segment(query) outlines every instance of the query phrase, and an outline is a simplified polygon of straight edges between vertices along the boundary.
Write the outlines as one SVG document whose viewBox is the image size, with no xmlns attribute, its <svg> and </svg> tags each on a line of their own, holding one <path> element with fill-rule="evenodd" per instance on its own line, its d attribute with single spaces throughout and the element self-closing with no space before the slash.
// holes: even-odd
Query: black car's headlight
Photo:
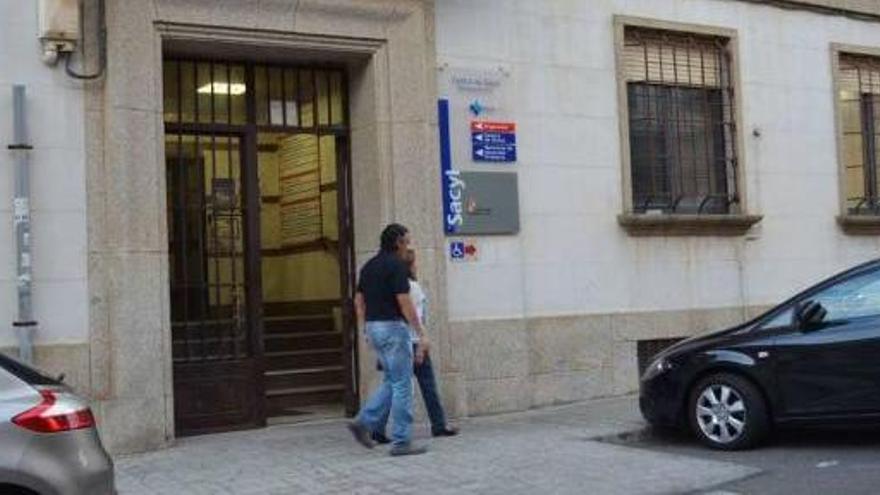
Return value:
<svg viewBox="0 0 880 495">
<path fill-rule="evenodd" d="M 674 367 L 672 363 L 669 359 L 662 357 L 654 360 L 644 373 L 642 379 L 644 381 L 650 380 L 668 371 Z"/>
</svg>

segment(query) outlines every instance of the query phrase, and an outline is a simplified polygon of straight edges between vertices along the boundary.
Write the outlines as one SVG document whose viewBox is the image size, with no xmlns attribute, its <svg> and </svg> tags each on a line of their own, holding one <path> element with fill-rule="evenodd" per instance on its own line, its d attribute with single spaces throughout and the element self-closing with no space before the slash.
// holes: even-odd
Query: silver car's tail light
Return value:
<svg viewBox="0 0 880 495">
<path fill-rule="evenodd" d="M 42 398 L 41 402 L 32 408 L 17 415 L 11 421 L 20 427 L 39 433 L 54 433 L 95 427 L 95 420 L 89 408 L 81 404 L 78 400 L 66 397 L 68 394 L 47 389 L 38 390 Z"/>
</svg>

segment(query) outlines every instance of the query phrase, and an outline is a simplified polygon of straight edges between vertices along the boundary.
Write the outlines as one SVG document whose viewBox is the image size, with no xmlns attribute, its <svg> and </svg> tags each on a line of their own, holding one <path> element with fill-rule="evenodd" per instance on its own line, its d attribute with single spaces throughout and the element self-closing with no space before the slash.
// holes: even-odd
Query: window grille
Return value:
<svg viewBox="0 0 880 495">
<path fill-rule="evenodd" d="M 627 88 L 633 210 L 637 213 L 720 214 L 731 213 L 739 201 L 737 186 L 737 159 L 735 141 L 736 131 L 731 63 L 727 38 L 627 27 L 623 52 L 624 72 Z"/>
<path fill-rule="evenodd" d="M 880 178 L 878 172 L 878 166 L 880 147 L 880 58 L 875 57 L 841 54 L 839 67 L 840 101 L 843 140 L 847 209 L 850 214 L 880 214 Z"/>
</svg>

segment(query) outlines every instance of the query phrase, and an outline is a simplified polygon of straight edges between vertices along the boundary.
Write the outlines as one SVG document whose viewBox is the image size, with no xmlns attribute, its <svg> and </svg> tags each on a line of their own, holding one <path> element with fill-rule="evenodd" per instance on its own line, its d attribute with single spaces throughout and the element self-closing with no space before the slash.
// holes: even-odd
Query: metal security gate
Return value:
<svg viewBox="0 0 880 495">
<path fill-rule="evenodd" d="M 178 436 L 263 425 L 267 416 L 306 414 L 316 408 L 339 404 L 339 414 L 353 411 L 357 402 L 352 309 L 351 193 L 343 74 L 342 70 L 272 66 L 214 61 L 166 60 L 164 67 L 164 101 L 175 415 Z"/>
</svg>

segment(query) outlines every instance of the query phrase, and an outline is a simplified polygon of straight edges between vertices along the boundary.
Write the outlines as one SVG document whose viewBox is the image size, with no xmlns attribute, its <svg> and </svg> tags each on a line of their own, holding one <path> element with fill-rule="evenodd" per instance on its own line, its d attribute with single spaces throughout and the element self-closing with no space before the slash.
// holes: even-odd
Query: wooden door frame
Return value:
<svg viewBox="0 0 880 495">
<path fill-rule="evenodd" d="M 265 375 L 263 308 L 261 217 L 262 201 L 259 180 L 259 163 L 256 118 L 255 76 L 252 64 L 245 64 L 245 85 L 252 90 L 246 92 L 246 113 L 244 139 L 244 160 L 245 172 L 243 176 L 245 187 L 245 234 L 249 252 L 246 264 L 246 274 L 250 273 L 249 277 L 254 289 L 248 293 L 246 304 L 249 315 L 253 316 L 252 325 L 249 329 L 255 360 L 254 372 L 258 375 L 255 379 L 257 399 L 254 401 L 261 426 L 265 426 L 267 419 L 267 405 Z"/>
<path fill-rule="evenodd" d="M 360 407 L 360 387 L 359 333 L 354 306 L 354 299 L 356 288 L 356 265 L 354 233 L 353 177 L 351 148 L 351 116 L 349 102 L 349 68 L 342 69 L 342 109 L 347 132 L 336 136 L 337 213 L 338 217 L 338 255 L 340 270 L 340 282 L 342 309 L 342 315 L 345 385 L 344 400 L 345 416 L 352 417 L 356 415 Z"/>
<path fill-rule="evenodd" d="M 235 136 L 240 139 L 242 151 L 242 177 L 245 200 L 244 230 L 245 242 L 245 280 L 249 287 L 246 296 L 249 340 L 255 365 L 256 401 L 258 426 L 266 426 L 267 410 L 265 391 L 265 371 L 262 278 L 262 265 L 260 223 L 261 202 L 259 185 L 258 136 L 260 132 L 311 133 L 302 129 L 294 129 L 257 124 L 256 91 L 248 91 L 246 98 L 246 118 L 244 124 L 206 123 L 164 123 L 165 134 L 199 134 L 221 136 Z M 263 64 L 250 60 L 222 60 L 211 58 L 171 56 L 169 60 L 233 63 L 243 64 L 245 71 L 245 82 L 248 88 L 255 88 L 256 78 L 255 67 L 263 65 L 340 71 L 343 79 L 342 104 L 345 128 L 319 132 L 316 127 L 316 135 L 335 135 L 337 148 L 336 164 L 337 178 L 337 217 L 339 236 L 338 258 L 340 271 L 340 296 L 343 332 L 345 387 L 343 404 L 346 416 L 353 416 L 358 411 L 360 402 L 359 385 L 360 381 L 357 327 L 353 301 L 356 284 L 352 168 L 348 68 L 331 65 L 313 64 Z"/>
<path fill-rule="evenodd" d="M 344 370 L 346 379 L 344 397 L 345 415 L 351 417 L 358 413 L 360 402 L 359 377 L 358 331 L 354 306 L 354 299 L 356 284 L 356 273 L 353 220 L 351 149 L 349 136 L 336 136 L 337 164 L 337 206 L 339 239 L 338 254 L 340 273 L 344 359 Z"/>
</svg>

